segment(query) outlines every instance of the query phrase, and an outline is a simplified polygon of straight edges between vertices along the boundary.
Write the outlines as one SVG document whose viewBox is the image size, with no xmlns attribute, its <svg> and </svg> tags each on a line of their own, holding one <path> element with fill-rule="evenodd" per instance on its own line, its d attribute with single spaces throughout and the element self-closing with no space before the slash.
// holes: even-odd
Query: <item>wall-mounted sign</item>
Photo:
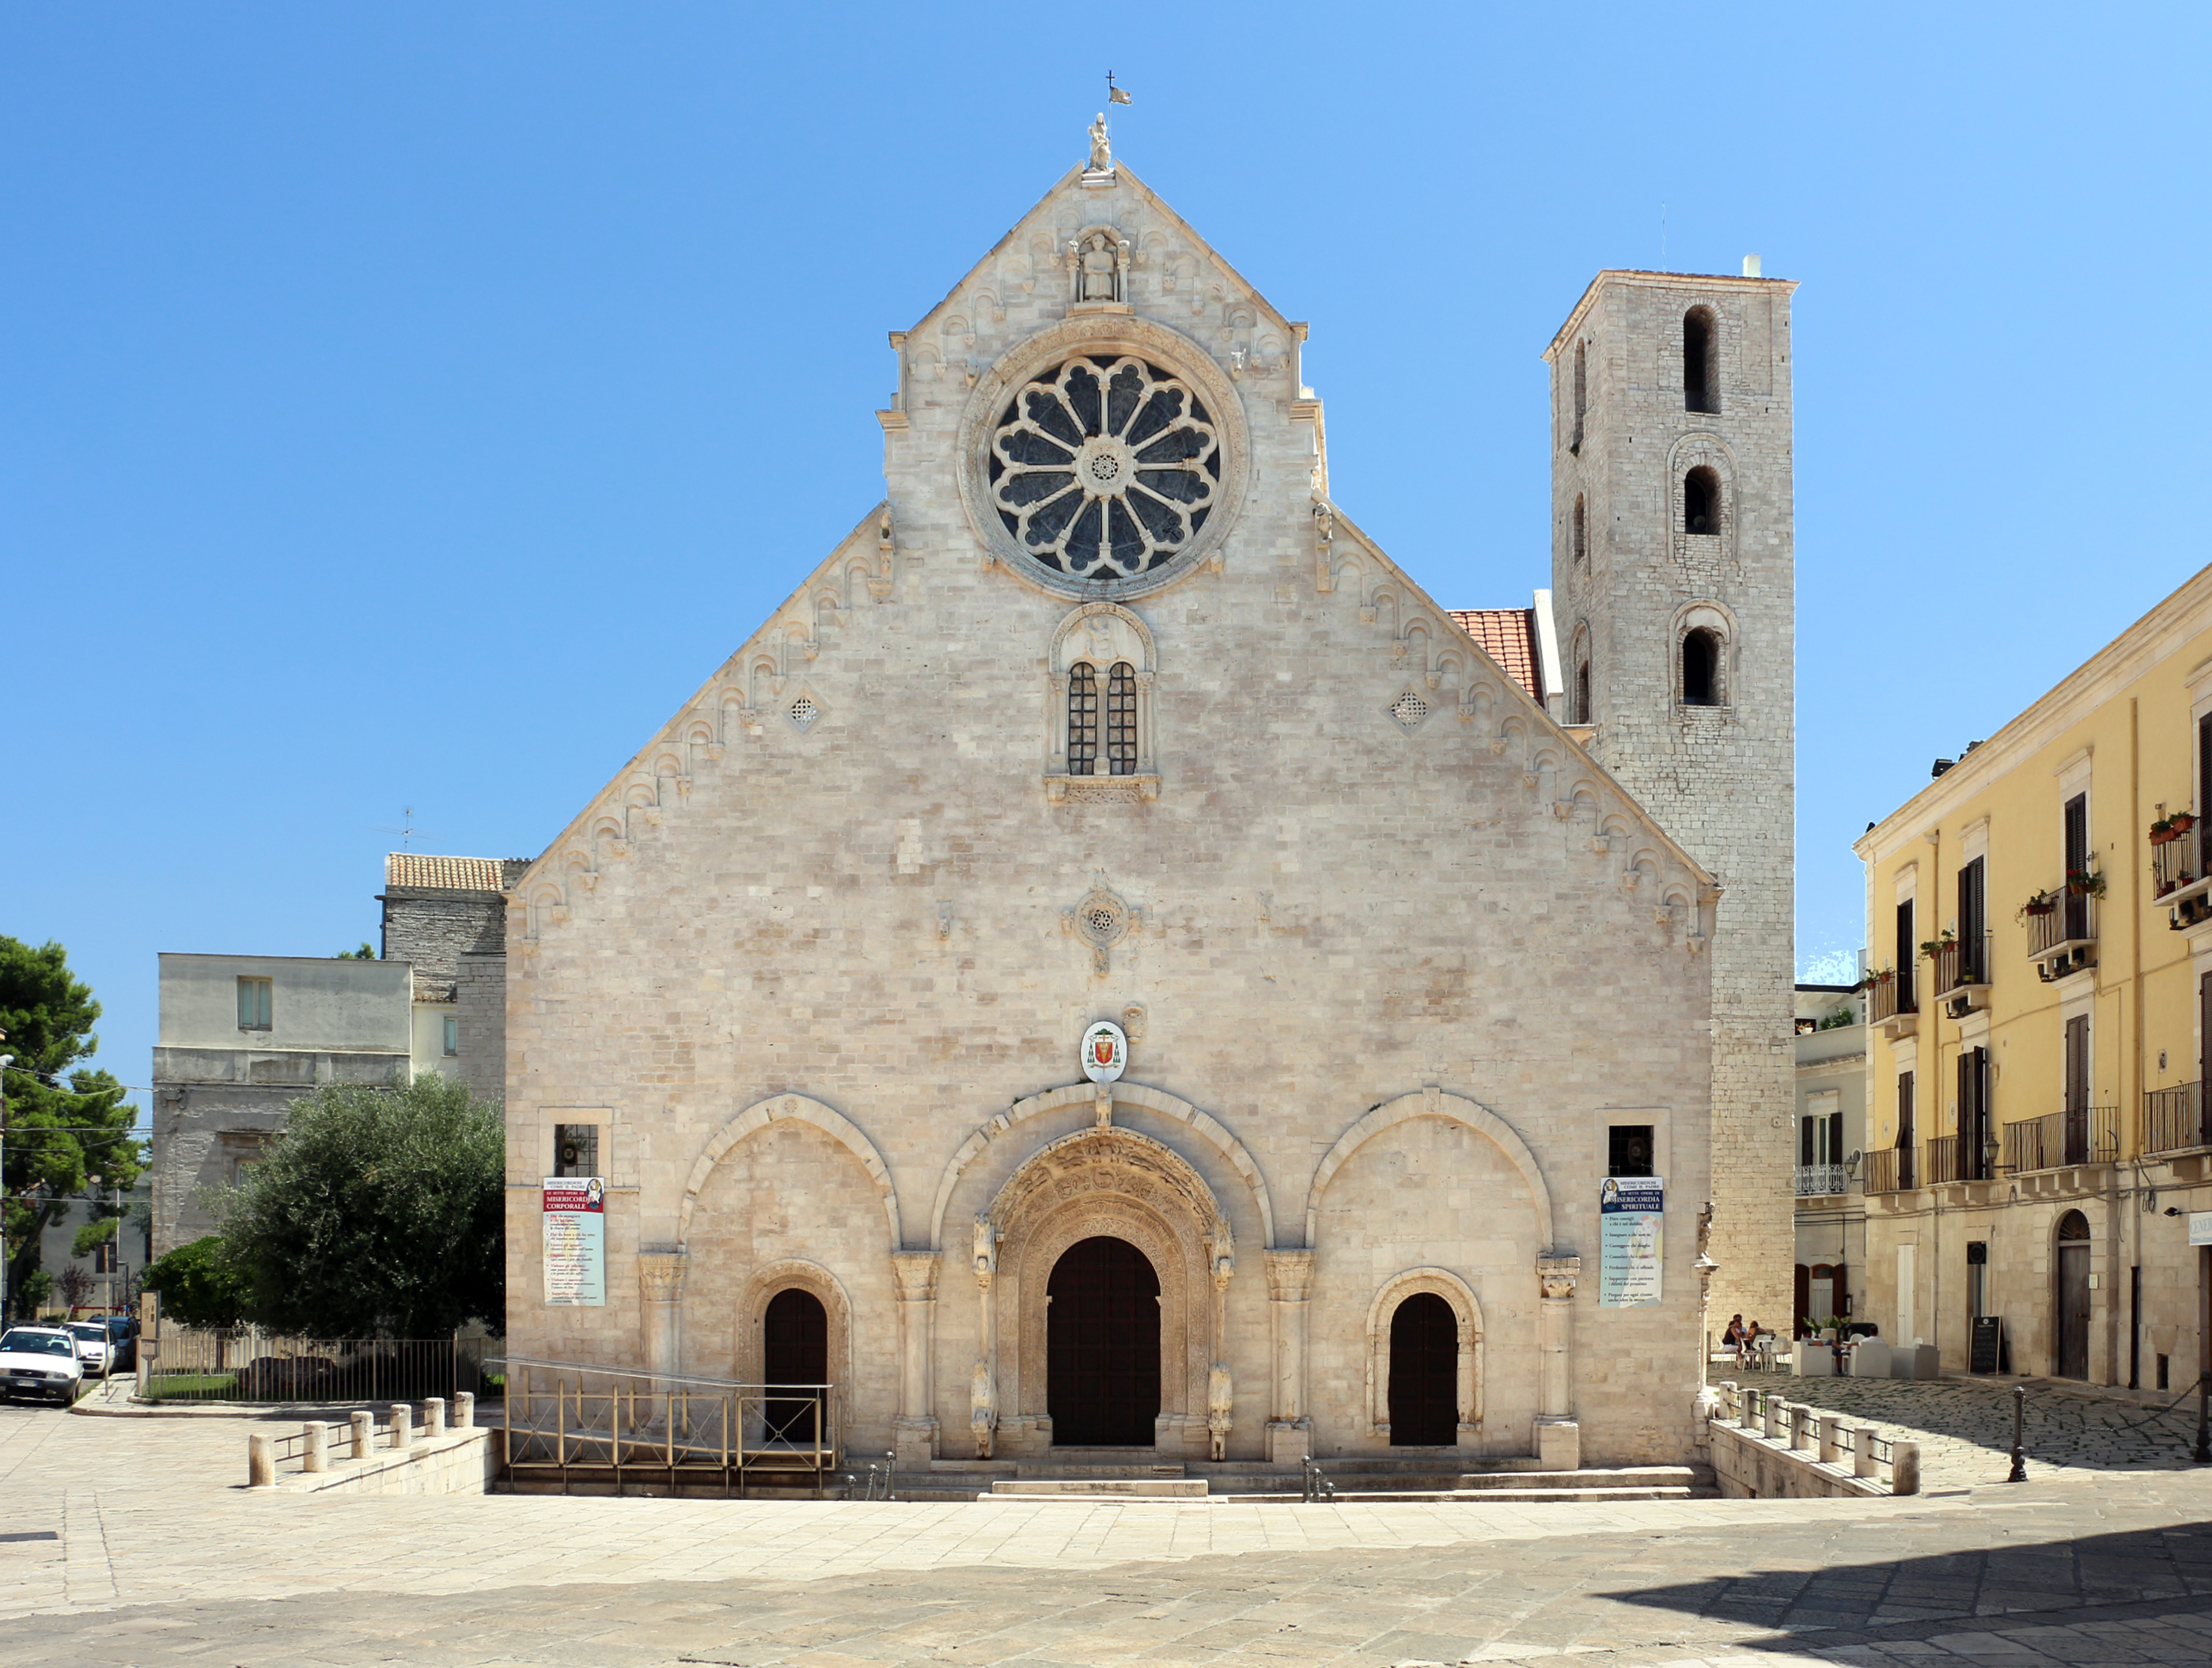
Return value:
<svg viewBox="0 0 2212 1668">
<path fill-rule="evenodd" d="M 1663 1247 L 1663 1184 L 1658 1177 L 1607 1177 L 1601 1184 L 1601 1255 L 1599 1303 L 1601 1307 L 1651 1306 L 1661 1303 Z"/>
<path fill-rule="evenodd" d="M 1122 1028 L 1111 1021 L 1099 1020 L 1088 1026 L 1083 1037 L 1081 1062 L 1085 1074 L 1091 1081 L 1102 1083 L 1115 1081 L 1121 1075 L 1127 1063 L 1127 1041 Z"/>
<path fill-rule="evenodd" d="M 545 1301 L 548 1306 L 605 1306 L 605 1181 L 599 1178 L 561 1177 L 544 1178 L 543 1189 L 543 1245 Z"/>
<path fill-rule="evenodd" d="M 2188 1244 L 2193 1247 L 2212 1245 L 2212 1212 L 2191 1212 L 2188 1215 Z"/>
</svg>

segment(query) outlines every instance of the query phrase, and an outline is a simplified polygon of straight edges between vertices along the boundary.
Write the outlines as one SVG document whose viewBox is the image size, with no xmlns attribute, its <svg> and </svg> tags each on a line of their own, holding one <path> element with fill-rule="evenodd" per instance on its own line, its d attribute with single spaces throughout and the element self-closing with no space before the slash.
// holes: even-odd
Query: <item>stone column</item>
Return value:
<svg viewBox="0 0 2212 1668">
<path fill-rule="evenodd" d="M 1274 1367 L 1273 1391 L 1273 1411 L 1267 1428 L 1268 1460 L 1278 1464 L 1300 1462 L 1312 1451 L 1312 1421 L 1304 1409 L 1307 1364 L 1308 1318 L 1315 1253 L 1310 1250 L 1267 1250 L 1264 1254 L 1273 1318 Z"/>
<path fill-rule="evenodd" d="M 678 1370 L 679 1345 L 678 1320 L 679 1301 L 687 1255 L 681 1248 L 664 1247 L 641 1248 L 638 1254 L 641 1306 L 641 1344 L 646 1365 L 657 1375 L 673 1376 Z"/>
<path fill-rule="evenodd" d="M 1572 1470 L 1579 1468 L 1579 1428 L 1572 1408 L 1572 1322 L 1574 1295 L 1580 1269 L 1579 1257 L 1553 1252 L 1539 1257 L 1537 1268 L 1541 1292 L 1539 1327 L 1540 1370 L 1540 1411 L 1536 1430 L 1538 1458 L 1545 1470 Z"/>
<path fill-rule="evenodd" d="M 976 1459 L 994 1458 L 999 1415 L 996 1379 L 996 1314 L 992 1289 L 995 1276 L 998 1229 L 987 1217 L 978 1216 L 975 1223 L 973 1249 L 974 1270 L 980 1296 L 979 1354 L 970 1374 L 970 1427 Z"/>
<path fill-rule="evenodd" d="M 901 1469 L 927 1470 L 928 1461 L 936 1457 L 939 1425 L 935 1417 L 933 1379 L 935 1288 L 939 1257 L 935 1251 L 894 1251 L 891 1258 L 900 1298 L 902 1359 L 900 1412 L 894 1427 L 896 1464 Z"/>
</svg>

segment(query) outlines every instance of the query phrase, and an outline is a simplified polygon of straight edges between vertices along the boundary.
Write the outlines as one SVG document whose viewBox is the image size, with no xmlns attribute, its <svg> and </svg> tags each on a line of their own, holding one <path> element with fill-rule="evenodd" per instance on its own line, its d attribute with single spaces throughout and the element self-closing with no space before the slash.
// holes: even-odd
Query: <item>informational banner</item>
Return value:
<svg viewBox="0 0 2212 1668">
<path fill-rule="evenodd" d="M 604 1306 L 605 1301 L 604 1210 L 605 1182 L 601 1178 L 545 1178 L 543 1190 L 544 1282 L 548 1306 Z"/>
<path fill-rule="evenodd" d="M 2188 1244 L 2192 1247 L 2212 1245 L 2212 1212 L 2190 1212 L 2188 1217 Z"/>
<path fill-rule="evenodd" d="M 1607 1177 L 1601 1185 L 1601 1230 L 1600 1306 L 1611 1308 L 1656 1306 L 1662 1301 L 1662 1266 L 1663 1253 L 1663 1184 L 1657 1177 Z"/>
</svg>

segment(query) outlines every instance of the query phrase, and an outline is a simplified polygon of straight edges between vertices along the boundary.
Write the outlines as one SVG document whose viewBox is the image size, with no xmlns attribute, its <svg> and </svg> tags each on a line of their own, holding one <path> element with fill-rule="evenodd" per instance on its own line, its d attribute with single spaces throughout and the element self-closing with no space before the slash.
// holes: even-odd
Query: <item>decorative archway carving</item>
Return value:
<svg viewBox="0 0 2212 1668">
<path fill-rule="evenodd" d="M 749 1275 L 739 1299 L 732 1376 L 743 1385 L 764 1383 L 763 1320 L 769 1300 L 783 1290 L 795 1288 L 807 1291 L 822 1303 L 829 1322 L 828 1380 L 842 1385 L 851 1382 L 851 1301 L 842 1283 L 830 1269 L 808 1259 L 782 1258 L 762 1265 Z"/>
<path fill-rule="evenodd" d="M 1225 1289 L 1234 1270 L 1234 1231 L 1211 1190 L 1189 1162 L 1158 1141 L 1129 1129 L 1102 1126 L 1078 1131 L 1044 1146 L 1009 1178 L 976 1226 L 978 1276 L 987 1337 L 999 1339 L 999 1359 L 989 1363 L 1002 1438 L 1014 1452 L 1041 1439 L 1048 1414 L 1046 1365 L 1048 1281 L 1059 1257 L 1083 1239 L 1102 1234 L 1126 1239 L 1146 1255 L 1160 1281 L 1161 1441 L 1169 1451 L 1206 1452 L 1210 1381 L 1219 1357 Z"/>
</svg>

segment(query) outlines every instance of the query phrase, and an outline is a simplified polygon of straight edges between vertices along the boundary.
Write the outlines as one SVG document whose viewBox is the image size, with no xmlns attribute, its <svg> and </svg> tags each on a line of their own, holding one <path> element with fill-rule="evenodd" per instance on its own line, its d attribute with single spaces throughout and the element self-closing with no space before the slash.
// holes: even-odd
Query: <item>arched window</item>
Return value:
<svg viewBox="0 0 2212 1668">
<path fill-rule="evenodd" d="M 1119 777 L 1135 774 L 1137 764 L 1137 680 L 1133 667 L 1127 661 L 1115 661 L 1109 669 L 1107 691 L 1106 738 L 1109 774 Z"/>
<path fill-rule="evenodd" d="M 1068 677 L 1067 769 L 1071 776 L 1096 775 L 1098 735 L 1098 692 L 1095 668 L 1088 662 L 1078 661 L 1071 667 Z"/>
<path fill-rule="evenodd" d="M 1585 498 L 1578 493 L 1572 511 L 1571 546 L 1573 559 L 1577 565 L 1587 561 L 1587 516 Z"/>
<path fill-rule="evenodd" d="M 1717 706 L 1722 704 L 1720 639 L 1713 630 L 1701 627 L 1687 632 L 1681 642 L 1681 700 L 1687 706 Z"/>
<path fill-rule="evenodd" d="M 1717 412 L 1718 384 L 1717 355 L 1717 331 L 1714 315 L 1708 307 L 1692 307 L 1684 317 L 1682 330 L 1682 364 L 1685 410 L 1696 412 Z"/>
<path fill-rule="evenodd" d="M 1579 662 L 1576 671 L 1571 722 L 1581 725 L 1591 723 L 1590 669 L 1589 661 L 1585 658 Z"/>
<path fill-rule="evenodd" d="M 1578 454 L 1584 440 L 1588 399 L 1586 358 L 1586 344 L 1577 342 L 1573 377 L 1573 420 L 1571 449 Z"/>
<path fill-rule="evenodd" d="M 1683 532 L 1694 535 L 1717 535 L 1720 531 L 1720 484 L 1717 473 L 1711 466 L 1701 465 L 1690 470 L 1685 478 L 1683 496 Z"/>
</svg>

